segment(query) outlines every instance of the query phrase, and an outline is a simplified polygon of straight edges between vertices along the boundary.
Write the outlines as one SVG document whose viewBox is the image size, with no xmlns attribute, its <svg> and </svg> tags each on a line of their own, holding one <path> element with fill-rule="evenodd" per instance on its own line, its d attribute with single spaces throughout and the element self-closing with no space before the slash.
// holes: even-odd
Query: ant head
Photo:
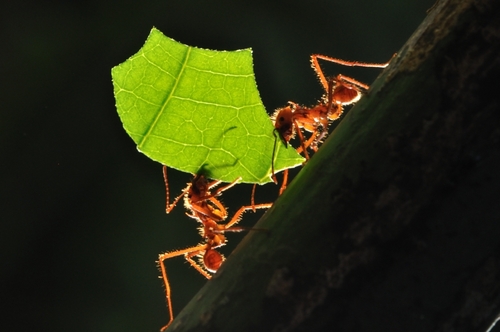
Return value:
<svg viewBox="0 0 500 332">
<path fill-rule="evenodd" d="M 199 173 L 195 175 L 195 176 L 191 182 L 190 190 L 188 192 L 188 198 L 192 199 L 193 196 L 200 197 L 205 196 L 207 191 L 208 191 L 208 181 L 204 174 Z"/>
<path fill-rule="evenodd" d="M 210 173 L 208 169 L 207 168 L 207 164 L 203 164 L 197 172 L 196 174 L 191 182 L 191 186 L 189 194 L 191 195 L 195 195 L 199 197 L 201 196 L 205 196 L 206 192 L 209 190 L 208 185 L 209 185 L 208 178 L 208 177 Z"/>
<path fill-rule="evenodd" d="M 274 128 L 273 134 L 275 138 L 272 157 L 272 177 L 273 181 L 277 184 L 277 180 L 275 175 L 274 166 L 274 161 L 276 150 L 276 142 L 277 138 L 276 133 L 278 133 L 279 137 L 286 147 L 288 147 L 288 143 L 293 136 L 294 133 L 293 128 L 294 128 L 293 121 L 294 112 L 297 106 L 294 102 L 289 102 L 289 105 L 283 108 L 277 109 L 271 118 L 274 122 Z"/>
<path fill-rule="evenodd" d="M 292 106 L 288 106 L 276 110 L 273 116 L 274 121 L 275 131 L 278 132 L 281 139 L 285 145 L 289 142 L 293 135 L 293 113 L 294 109 L 293 104 Z"/>
</svg>

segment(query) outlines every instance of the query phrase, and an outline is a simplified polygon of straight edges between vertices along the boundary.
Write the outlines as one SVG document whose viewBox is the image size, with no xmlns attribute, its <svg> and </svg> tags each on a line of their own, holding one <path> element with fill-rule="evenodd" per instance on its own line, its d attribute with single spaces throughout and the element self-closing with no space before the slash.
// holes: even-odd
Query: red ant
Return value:
<svg viewBox="0 0 500 332">
<path fill-rule="evenodd" d="M 368 90 L 369 86 L 354 79 L 340 74 L 332 78 L 327 79 L 324 74 L 319 64 L 318 59 L 324 60 L 347 66 L 369 67 L 376 68 L 384 68 L 388 66 L 389 62 L 381 64 L 352 61 L 348 61 L 317 54 L 312 54 L 311 59 L 312 67 L 317 74 L 321 83 L 324 88 L 326 93 L 316 106 L 309 108 L 290 102 L 288 106 L 276 110 L 273 117 L 275 128 L 273 133 L 275 137 L 275 141 L 272 158 L 272 176 L 275 183 L 277 182 L 274 170 L 274 158 L 276 146 L 276 131 L 280 138 L 286 146 L 295 133 L 297 133 L 301 146 L 296 150 L 300 153 L 303 152 L 307 161 L 310 158 L 306 148 L 311 147 L 313 151 L 317 151 L 317 146 L 326 135 L 329 123 L 339 118 L 343 112 L 343 106 L 352 104 L 356 102 L 361 98 L 362 92 Z M 280 194 L 285 190 L 289 170 L 285 170 L 283 183 L 280 189 Z M 311 133 L 310 137 L 306 142 L 301 131 L 301 128 Z M 317 133 L 320 127 L 322 133 Z"/>
<path fill-rule="evenodd" d="M 167 190 L 167 204 L 166 209 L 169 213 L 180 199 L 184 196 L 184 205 L 189 212 L 188 216 L 200 222 L 199 231 L 203 241 L 198 245 L 184 249 L 161 254 L 158 260 L 165 288 L 167 302 L 170 318 L 169 322 L 160 330 L 165 331 L 172 322 L 174 318 L 171 300 L 171 291 L 164 261 L 170 258 L 183 255 L 188 262 L 202 275 L 208 279 L 212 278 L 210 273 L 215 273 L 219 268 L 225 259 L 223 255 L 215 249 L 223 246 L 226 242 L 225 232 L 240 232 L 244 230 L 261 230 L 259 229 L 234 226 L 240 221 L 242 214 L 248 210 L 262 209 L 271 207 L 272 203 L 243 206 L 236 212 L 230 221 L 225 224 L 219 223 L 227 218 L 227 213 L 226 209 L 220 201 L 214 198 L 223 192 L 236 184 L 240 178 L 225 186 L 219 188 L 211 194 L 210 190 L 220 184 L 221 181 L 217 181 L 209 182 L 205 176 L 198 173 L 171 205 L 169 205 L 168 185 L 166 167 L 164 165 L 163 172 Z M 196 256 L 201 257 L 199 263 L 193 259 Z"/>
</svg>

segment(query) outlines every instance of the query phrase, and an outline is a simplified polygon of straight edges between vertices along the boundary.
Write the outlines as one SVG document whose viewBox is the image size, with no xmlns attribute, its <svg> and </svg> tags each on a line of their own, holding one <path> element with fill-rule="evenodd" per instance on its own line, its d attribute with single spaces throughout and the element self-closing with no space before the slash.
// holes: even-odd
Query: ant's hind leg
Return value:
<svg viewBox="0 0 500 332">
<path fill-rule="evenodd" d="M 171 295 L 171 290 L 167 275 L 166 269 L 164 261 L 170 258 L 185 255 L 186 259 L 194 267 L 203 275 L 209 279 L 210 275 L 200 267 L 192 259 L 191 261 L 186 257 L 189 255 L 196 255 L 205 250 L 206 245 L 201 245 L 181 250 L 178 250 L 166 253 L 159 254 L 158 263 L 162 275 L 161 277 L 164 283 L 165 288 L 165 292 L 169 315 L 170 318 L 169 321 L 165 326 L 161 328 L 161 331 L 165 331 L 171 324 L 174 318 L 172 306 Z"/>
</svg>

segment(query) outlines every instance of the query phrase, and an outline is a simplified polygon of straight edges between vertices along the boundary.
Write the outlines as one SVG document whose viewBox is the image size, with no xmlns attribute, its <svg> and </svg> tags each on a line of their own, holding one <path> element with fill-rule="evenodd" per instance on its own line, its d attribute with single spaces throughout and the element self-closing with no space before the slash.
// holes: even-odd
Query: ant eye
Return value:
<svg viewBox="0 0 500 332">
<path fill-rule="evenodd" d="M 285 120 L 283 116 L 282 115 L 279 119 L 280 122 L 284 122 L 284 120 Z"/>
</svg>

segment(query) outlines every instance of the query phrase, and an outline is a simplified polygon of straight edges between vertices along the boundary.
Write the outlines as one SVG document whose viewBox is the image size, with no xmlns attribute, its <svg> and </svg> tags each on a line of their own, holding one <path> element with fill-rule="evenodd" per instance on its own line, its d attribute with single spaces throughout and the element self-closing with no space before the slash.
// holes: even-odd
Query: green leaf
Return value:
<svg viewBox="0 0 500 332">
<path fill-rule="evenodd" d="M 234 51 L 215 51 L 186 46 L 165 36 L 158 30 L 153 28 L 144 46 L 128 60 L 112 69 L 112 75 L 117 109 L 125 129 L 137 145 L 138 149 L 152 159 L 170 167 L 194 174 L 202 170 L 207 177 L 229 182 L 241 176 L 243 182 L 256 183 L 270 182 L 272 152 L 274 144 L 273 125 L 262 103 L 256 86 L 250 49 Z M 288 148 L 278 139 L 276 146 L 275 167 L 276 171 L 301 165 L 303 158 L 292 148 Z"/>
</svg>

